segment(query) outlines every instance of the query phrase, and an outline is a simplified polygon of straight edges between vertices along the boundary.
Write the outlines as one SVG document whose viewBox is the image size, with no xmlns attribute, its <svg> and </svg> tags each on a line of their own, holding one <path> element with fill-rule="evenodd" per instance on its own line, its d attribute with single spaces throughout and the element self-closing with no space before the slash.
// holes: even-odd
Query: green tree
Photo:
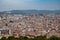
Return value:
<svg viewBox="0 0 60 40">
<path fill-rule="evenodd" d="M 49 40 L 59 40 L 59 38 L 55 36 L 51 36 L 51 37 L 47 39 Z"/>
<path fill-rule="evenodd" d="M 60 37 L 57 39 L 60 40 Z"/>
<path fill-rule="evenodd" d="M 38 36 L 33 38 L 35 39 L 33 40 L 46 40 L 48 39 L 44 36 Z"/>
<path fill-rule="evenodd" d="M 2 37 L 1 40 L 6 40 L 6 37 Z"/>
<path fill-rule="evenodd" d="M 14 36 L 10 36 L 6 39 L 9 40 L 15 40 Z"/>
<path fill-rule="evenodd" d="M 19 40 L 29 40 L 29 38 L 27 37 L 20 37 Z"/>
</svg>

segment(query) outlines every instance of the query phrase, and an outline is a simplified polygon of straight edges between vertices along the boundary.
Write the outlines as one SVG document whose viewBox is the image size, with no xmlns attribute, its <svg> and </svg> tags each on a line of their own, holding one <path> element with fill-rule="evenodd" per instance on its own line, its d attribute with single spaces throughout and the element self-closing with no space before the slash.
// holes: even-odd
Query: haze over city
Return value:
<svg viewBox="0 0 60 40">
<path fill-rule="evenodd" d="M 60 0 L 0 0 L 0 11 L 4 11 L 13 10 L 28 10 L 32 9 L 41 10 L 60 10 Z"/>
</svg>

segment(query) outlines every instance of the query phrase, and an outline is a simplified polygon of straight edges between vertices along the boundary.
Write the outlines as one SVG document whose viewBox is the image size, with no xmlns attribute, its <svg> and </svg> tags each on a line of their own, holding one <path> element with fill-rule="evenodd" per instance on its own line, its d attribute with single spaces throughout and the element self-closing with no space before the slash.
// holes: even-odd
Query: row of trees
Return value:
<svg viewBox="0 0 60 40">
<path fill-rule="evenodd" d="M 60 37 L 52 36 L 50 38 L 46 38 L 46 36 L 38 36 L 33 38 L 23 37 L 16 38 L 13 36 L 11 36 L 7 38 L 6 37 L 2 37 L 0 40 L 60 40 Z"/>
</svg>

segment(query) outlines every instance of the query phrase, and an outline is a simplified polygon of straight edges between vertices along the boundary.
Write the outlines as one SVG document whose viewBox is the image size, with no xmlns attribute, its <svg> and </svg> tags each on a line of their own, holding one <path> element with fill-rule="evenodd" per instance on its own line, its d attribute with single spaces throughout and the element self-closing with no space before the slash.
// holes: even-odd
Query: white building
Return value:
<svg viewBox="0 0 60 40">
<path fill-rule="evenodd" d="M 1 21 L 1 16 L 0 19 Z"/>
</svg>

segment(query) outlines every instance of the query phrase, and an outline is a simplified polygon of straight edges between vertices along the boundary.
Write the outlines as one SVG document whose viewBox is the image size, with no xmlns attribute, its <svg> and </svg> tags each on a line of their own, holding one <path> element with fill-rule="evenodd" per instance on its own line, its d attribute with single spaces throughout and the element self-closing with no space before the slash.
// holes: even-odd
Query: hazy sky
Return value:
<svg viewBox="0 0 60 40">
<path fill-rule="evenodd" d="M 60 8 L 60 0 L 0 0 L 0 11 L 11 10 L 25 10 L 32 9 L 45 10 L 59 10 Z"/>
</svg>

